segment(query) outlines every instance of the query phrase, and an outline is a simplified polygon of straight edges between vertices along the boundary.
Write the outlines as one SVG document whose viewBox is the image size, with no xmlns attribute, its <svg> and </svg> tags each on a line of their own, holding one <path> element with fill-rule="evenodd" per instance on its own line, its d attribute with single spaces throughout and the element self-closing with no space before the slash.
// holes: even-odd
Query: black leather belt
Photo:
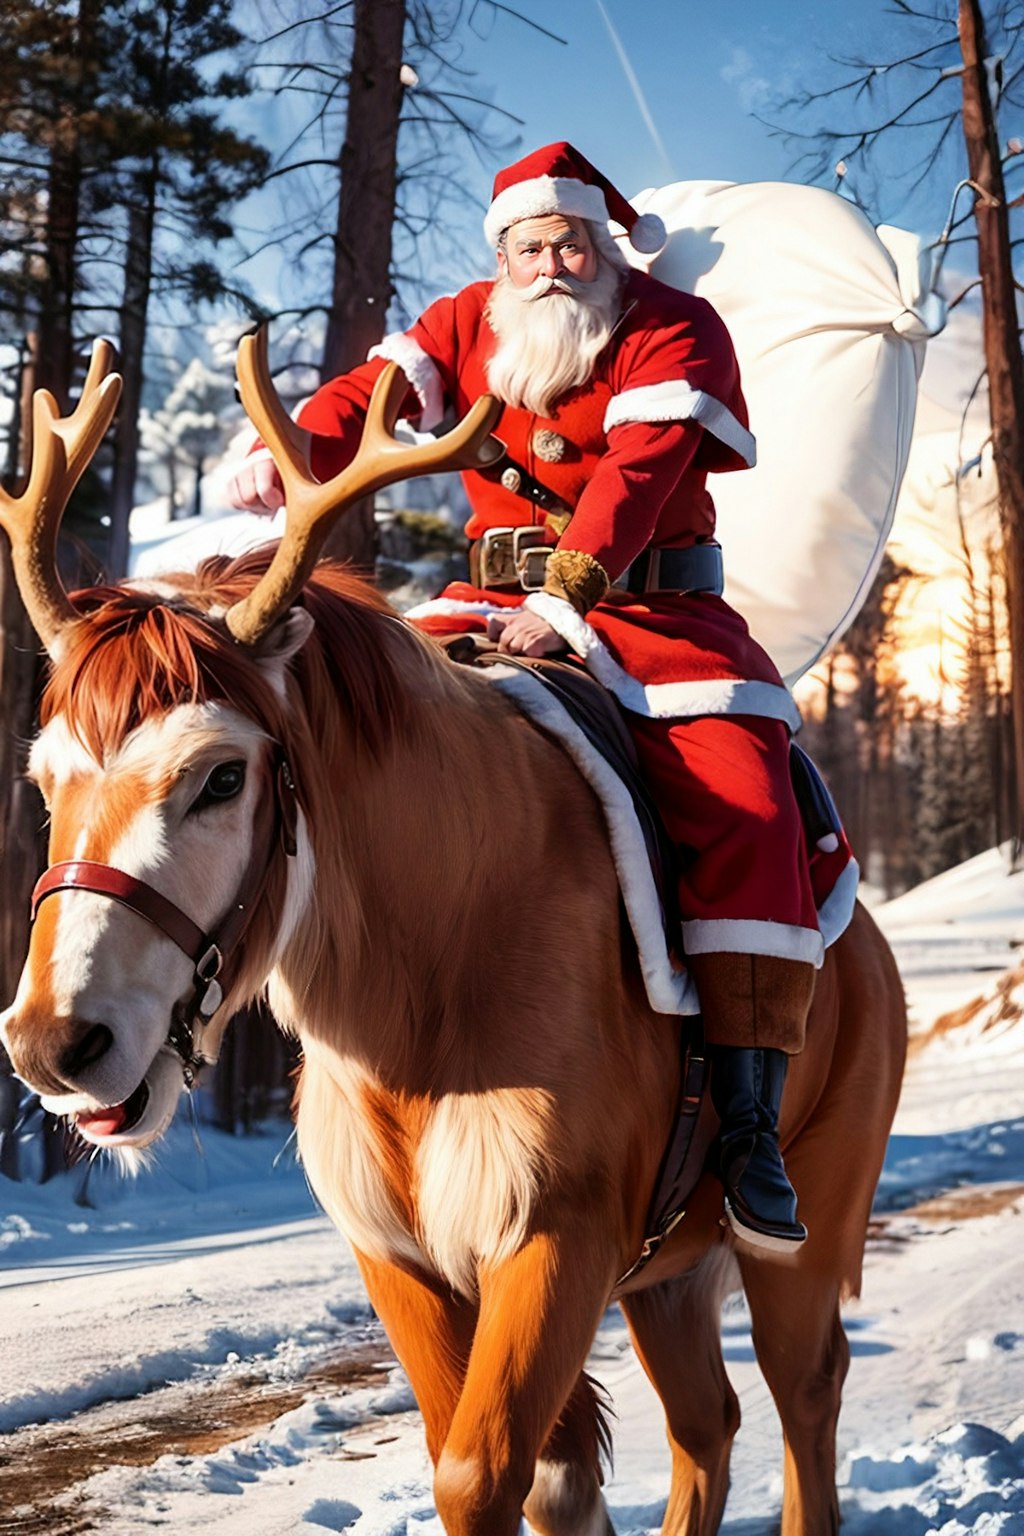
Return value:
<svg viewBox="0 0 1024 1536">
<path fill-rule="evenodd" d="M 528 526 L 520 528 L 492 528 L 470 546 L 470 571 L 473 585 L 502 590 L 538 590 L 543 588 L 547 558 L 555 551 L 541 526 Z M 640 554 L 614 584 L 615 588 L 637 594 L 661 591 L 680 593 L 710 592 L 720 596 L 725 586 L 721 546 L 714 540 L 684 548 L 649 548 Z"/>
<path fill-rule="evenodd" d="M 635 559 L 615 584 L 633 593 L 668 591 L 681 593 L 708 592 L 720 595 L 724 587 L 724 572 L 721 546 L 714 540 L 683 548 L 647 548 Z"/>
</svg>

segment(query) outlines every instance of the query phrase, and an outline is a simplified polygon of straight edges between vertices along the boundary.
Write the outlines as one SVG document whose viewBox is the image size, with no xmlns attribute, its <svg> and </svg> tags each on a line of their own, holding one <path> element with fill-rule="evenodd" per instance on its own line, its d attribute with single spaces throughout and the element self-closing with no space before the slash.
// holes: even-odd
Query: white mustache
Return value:
<svg viewBox="0 0 1024 1536">
<path fill-rule="evenodd" d="M 570 275 L 564 275 L 560 277 L 539 276 L 529 287 L 514 290 L 519 298 L 524 302 L 531 302 L 544 296 L 553 291 L 559 291 L 574 296 L 579 296 L 587 285 Z"/>
</svg>

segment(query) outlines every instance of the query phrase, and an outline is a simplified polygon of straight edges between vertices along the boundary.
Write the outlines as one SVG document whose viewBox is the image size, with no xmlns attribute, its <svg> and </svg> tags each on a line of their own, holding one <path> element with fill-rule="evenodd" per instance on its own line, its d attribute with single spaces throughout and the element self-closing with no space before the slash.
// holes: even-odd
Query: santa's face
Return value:
<svg viewBox="0 0 1024 1536">
<path fill-rule="evenodd" d="M 585 222 L 556 214 L 519 221 L 510 228 L 498 253 L 499 270 L 485 314 L 498 343 L 487 364 L 488 389 L 505 403 L 546 417 L 561 395 L 586 383 L 615 326 L 625 270 L 614 254 L 604 255 Z"/>
<path fill-rule="evenodd" d="M 584 222 L 580 220 L 571 221 L 559 213 L 517 222 L 508 230 L 504 247 L 498 249 L 497 258 L 500 272 L 507 274 L 514 287 L 527 289 L 540 278 L 558 278 L 566 275 L 584 283 L 594 282 L 598 272 L 597 253 Z M 554 296 L 561 292 L 557 287 L 548 291 Z"/>
</svg>

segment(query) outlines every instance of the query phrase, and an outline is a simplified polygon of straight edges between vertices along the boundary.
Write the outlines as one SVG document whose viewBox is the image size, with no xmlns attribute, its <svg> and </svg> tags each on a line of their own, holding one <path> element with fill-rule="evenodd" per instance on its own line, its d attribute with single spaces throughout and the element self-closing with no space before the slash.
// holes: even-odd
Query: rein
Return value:
<svg viewBox="0 0 1024 1536">
<path fill-rule="evenodd" d="M 89 860 L 70 860 L 51 865 L 38 880 L 31 897 L 31 922 L 35 921 L 40 904 L 50 895 L 69 890 L 81 890 L 109 897 L 139 915 L 169 938 L 193 963 L 192 993 L 176 1005 L 167 1040 L 181 1060 L 186 1087 L 190 1089 L 201 1066 L 212 1059 L 204 1055 L 197 1035 L 219 1009 L 237 971 L 237 950 L 267 885 L 278 841 L 289 859 L 297 853 L 297 807 L 295 785 L 287 761 L 279 753 L 272 776 L 273 796 L 261 802 L 261 808 L 269 807 L 264 835 L 255 839 L 254 851 L 236 897 L 218 928 L 210 934 L 154 887 L 112 866 Z"/>
</svg>

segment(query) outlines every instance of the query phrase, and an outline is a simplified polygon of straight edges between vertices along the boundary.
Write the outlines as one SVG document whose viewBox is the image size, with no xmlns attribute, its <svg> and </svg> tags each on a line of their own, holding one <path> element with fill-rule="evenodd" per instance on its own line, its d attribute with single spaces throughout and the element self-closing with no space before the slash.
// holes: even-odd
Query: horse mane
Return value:
<svg viewBox="0 0 1024 1536">
<path fill-rule="evenodd" d="M 225 611 L 248 594 L 269 564 L 275 546 L 266 545 L 234 559 L 221 555 L 205 558 L 194 572 L 176 574 L 145 585 L 98 585 L 72 594 L 80 619 L 69 630 L 64 652 L 54 665 L 41 702 L 41 724 L 62 713 L 84 747 L 100 763 L 145 719 L 187 703 L 226 702 L 259 723 L 274 739 L 282 739 L 282 701 L 255 653 L 234 642 L 224 623 Z M 368 750 L 377 754 L 405 718 L 411 688 L 397 663 L 395 639 L 402 633 L 424 650 L 372 587 L 346 567 L 326 561 L 314 571 L 298 601 L 314 618 L 315 633 L 292 662 L 314 731 L 340 706 Z"/>
</svg>

